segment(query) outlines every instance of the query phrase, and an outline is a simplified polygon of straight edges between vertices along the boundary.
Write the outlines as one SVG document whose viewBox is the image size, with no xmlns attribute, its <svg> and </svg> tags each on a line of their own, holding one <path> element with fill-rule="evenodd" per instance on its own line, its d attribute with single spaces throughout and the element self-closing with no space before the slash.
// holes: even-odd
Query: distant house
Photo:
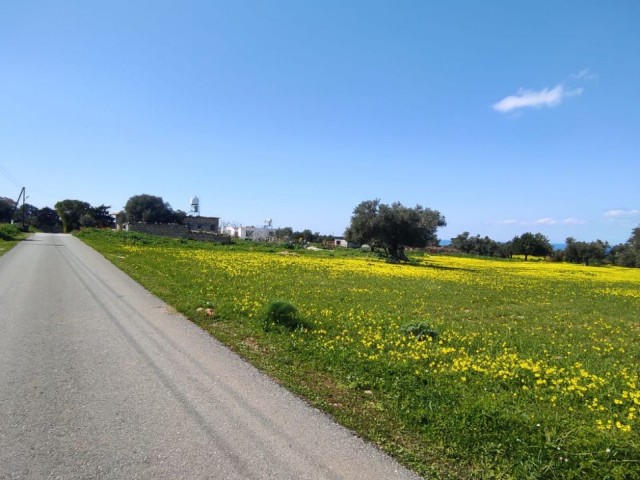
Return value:
<svg viewBox="0 0 640 480">
<path fill-rule="evenodd" d="M 233 238 L 237 238 L 236 234 L 236 230 L 234 227 L 230 226 L 223 226 L 220 231 L 222 232 L 220 233 L 226 234 Z"/>
<path fill-rule="evenodd" d="M 110 216 L 114 217 L 116 228 L 116 230 L 122 230 L 125 228 L 124 226 L 126 222 L 126 216 L 124 212 L 123 211 L 119 211 L 117 212 L 110 212 Z"/>
<path fill-rule="evenodd" d="M 344 237 L 336 237 L 334 240 L 334 244 L 336 247 L 349 248 L 359 248 L 359 245 L 356 243 L 347 241 Z"/>
<path fill-rule="evenodd" d="M 264 241 L 271 241 L 275 239 L 275 229 L 267 227 L 243 226 L 236 227 L 226 226 L 224 232 L 234 238 L 238 238 L 243 240 Z"/>
</svg>

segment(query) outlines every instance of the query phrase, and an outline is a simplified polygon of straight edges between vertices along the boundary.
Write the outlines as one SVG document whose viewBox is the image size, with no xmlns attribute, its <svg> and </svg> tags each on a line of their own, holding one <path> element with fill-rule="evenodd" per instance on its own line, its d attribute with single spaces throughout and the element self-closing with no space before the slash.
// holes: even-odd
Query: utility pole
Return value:
<svg viewBox="0 0 640 480">
<path fill-rule="evenodd" d="M 26 228 L 26 212 L 25 208 L 26 192 L 26 187 L 22 187 L 20 194 L 17 201 L 16 200 L 15 207 L 13 208 L 17 209 L 19 205 L 21 197 L 22 199 L 22 205 L 23 209 L 22 216 L 23 217 L 22 226 L 24 231 Z"/>
</svg>

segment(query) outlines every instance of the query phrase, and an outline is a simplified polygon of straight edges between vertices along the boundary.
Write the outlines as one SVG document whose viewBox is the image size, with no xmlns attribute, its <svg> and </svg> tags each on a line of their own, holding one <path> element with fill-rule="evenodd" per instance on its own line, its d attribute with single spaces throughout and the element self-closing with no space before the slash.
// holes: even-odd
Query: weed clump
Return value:
<svg viewBox="0 0 640 480">
<path fill-rule="evenodd" d="M 0 224 L 0 239 L 5 240 L 12 240 L 20 234 L 20 229 L 14 225 L 10 224 Z"/>
<path fill-rule="evenodd" d="M 296 307 L 289 302 L 276 300 L 269 303 L 264 311 L 262 319 L 264 331 L 269 331 L 275 328 L 282 327 L 291 331 L 301 328 L 309 328 L 308 325 L 300 315 Z"/>
<path fill-rule="evenodd" d="M 423 322 L 407 324 L 401 327 L 402 333 L 406 336 L 411 336 L 415 337 L 419 341 L 424 341 L 428 338 L 435 341 L 438 337 L 438 332 L 432 328 L 428 323 L 423 321 Z"/>
</svg>

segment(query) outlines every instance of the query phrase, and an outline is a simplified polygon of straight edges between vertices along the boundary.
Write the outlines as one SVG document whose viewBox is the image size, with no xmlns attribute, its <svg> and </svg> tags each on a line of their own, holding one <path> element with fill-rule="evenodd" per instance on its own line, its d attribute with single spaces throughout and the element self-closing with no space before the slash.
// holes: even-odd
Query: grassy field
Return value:
<svg viewBox="0 0 640 480">
<path fill-rule="evenodd" d="M 640 479 L 640 366 L 640 269 L 419 255 L 411 265 L 391 265 L 371 254 L 349 251 L 293 251 L 270 245 L 214 245 L 111 232 L 84 231 L 80 237 L 137 280 L 263 370 L 364 437 L 374 441 L 405 464 L 429 478 L 600 479 Z M 311 329 L 265 331 L 260 317 L 272 300 L 285 300 L 295 305 Z"/>
</svg>

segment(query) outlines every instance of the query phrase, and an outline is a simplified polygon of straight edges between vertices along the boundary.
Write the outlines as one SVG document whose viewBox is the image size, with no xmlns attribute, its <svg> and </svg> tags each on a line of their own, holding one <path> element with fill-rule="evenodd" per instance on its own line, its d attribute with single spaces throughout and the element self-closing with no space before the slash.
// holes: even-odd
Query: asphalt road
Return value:
<svg viewBox="0 0 640 480">
<path fill-rule="evenodd" d="M 0 258 L 0 479 L 79 478 L 133 478 L 297 479 L 415 479 L 420 478 L 274 383 L 130 279 L 89 247 L 69 235 L 36 234 Z"/>
</svg>

